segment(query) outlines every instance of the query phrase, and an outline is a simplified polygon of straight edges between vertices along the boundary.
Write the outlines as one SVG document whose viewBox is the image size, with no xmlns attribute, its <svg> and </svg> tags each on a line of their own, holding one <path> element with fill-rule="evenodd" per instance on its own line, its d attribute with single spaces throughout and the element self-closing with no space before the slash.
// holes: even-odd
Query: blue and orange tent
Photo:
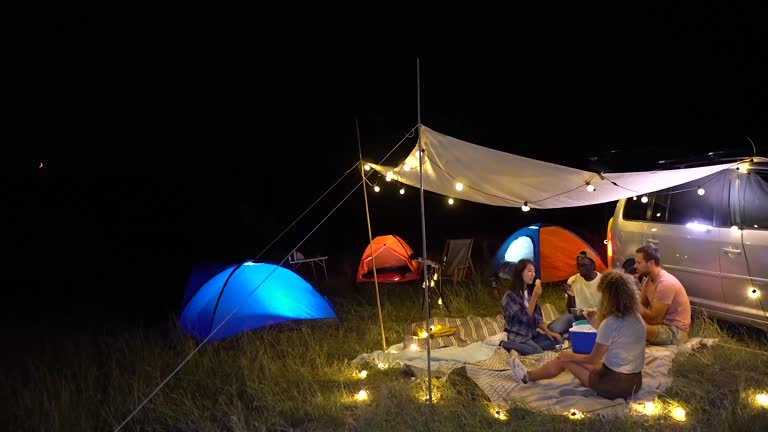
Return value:
<svg viewBox="0 0 768 432">
<path fill-rule="evenodd" d="M 537 276 L 544 282 L 552 282 L 565 280 L 576 273 L 576 256 L 582 251 L 587 251 L 588 255 L 595 260 L 596 271 L 601 272 L 607 268 L 595 250 L 580 237 L 566 228 L 560 226 L 537 223 L 520 229 L 509 236 L 495 255 L 494 264 L 494 272 L 498 270 L 504 263 L 515 263 L 521 259 L 527 258 L 532 260 L 536 266 Z"/>
</svg>

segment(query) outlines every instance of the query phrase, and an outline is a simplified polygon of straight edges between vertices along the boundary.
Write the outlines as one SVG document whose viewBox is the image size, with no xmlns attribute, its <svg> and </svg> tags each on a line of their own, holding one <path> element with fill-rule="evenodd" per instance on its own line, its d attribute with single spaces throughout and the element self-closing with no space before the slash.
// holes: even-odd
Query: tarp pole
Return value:
<svg viewBox="0 0 768 432">
<path fill-rule="evenodd" d="M 369 238 L 369 244 L 376 296 L 377 305 L 380 324 L 382 344 L 382 350 L 386 351 L 387 347 L 386 344 L 384 327 L 383 322 L 383 316 L 381 306 L 378 282 L 376 270 L 375 257 L 372 241 L 372 234 L 369 210 L 367 196 L 366 178 L 365 177 L 364 163 L 362 159 L 361 142 L 360 138 L 358 121 L 355 117 L 356 131 L 358 144 L 360 163 L 360 170 L 362 178 L 362 187 L 364 195 L 368 234 Z"/>
<path fill-rule="evenodd" d="M 424 192 L 423 181 L 423 169 L 426 159 L 422 142 L 420 83 L 420 63 L 417 57 L 417 96 L 418 140 L 419 156 L 418 154 L 419 168 L 420 198 L 421 221 L 422 241 L 422 262 L 423 276 L 425 324 L 424 328 L 428 331 L 429 327 L 430 313 L 429 288 L 429 283 L 427 275 L 427 250 L 425 220 Z M 431 407 L 432 401 L 431 353 L 431 346 L 429 334 L 426 339 L 427 359 L 427 402 Z"/>
</svg>

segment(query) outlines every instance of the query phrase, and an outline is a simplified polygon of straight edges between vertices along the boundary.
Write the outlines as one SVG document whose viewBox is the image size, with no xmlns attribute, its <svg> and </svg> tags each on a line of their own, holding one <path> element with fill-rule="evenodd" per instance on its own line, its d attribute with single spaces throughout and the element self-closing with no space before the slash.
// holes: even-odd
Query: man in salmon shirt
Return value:
<svg viewBox="0 0 768 432">
<path fill-rule="evenodd" d="M 648 343 L 655 345 L 671 345 L 685 343 L 688 339 L 688 335 L 691 319 L 691 309 L 689 299 L 684 287 L 679 280 L 661 267 L 658 249 L 650 246 L 642 246 L 636 250 L 635 259 L 635 267 L 641 277 L 645 277 L 640 294 L 641 314 L 646 324 L 646 339 Z"/>
</svg>

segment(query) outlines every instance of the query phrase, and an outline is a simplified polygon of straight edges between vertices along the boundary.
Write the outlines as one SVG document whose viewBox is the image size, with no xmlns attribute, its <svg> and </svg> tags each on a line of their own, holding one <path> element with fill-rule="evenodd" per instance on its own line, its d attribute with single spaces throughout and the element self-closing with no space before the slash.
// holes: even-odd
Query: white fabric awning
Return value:
<svg viewBox="0 0 768 432">
<path fill-rule="evenodd" d="M 711 166 L 660 171 L 599 174 L 519 156 L 476 145 L 438 133 L 421 125 L 421 135 L 426 156 L 424 167 L 424 189 L 454 198 L 498 206 L 522 206 L 525 201 L 532 208 L 553 208 L 581 206 L 609 202 L 671 187 L 695 180 L 734 166 L 734 164 L 723 164 Z M 395 167 L 369 165 L 385 176 L 390 172 L 394 181 L 419 188 L 418 143 L 405 160 Z M 588 182 L 596 188 L 593 192 L 587 191 Z M 464 186 L 460 192 L 456 187 L 457 182 Z"/>
</svg>

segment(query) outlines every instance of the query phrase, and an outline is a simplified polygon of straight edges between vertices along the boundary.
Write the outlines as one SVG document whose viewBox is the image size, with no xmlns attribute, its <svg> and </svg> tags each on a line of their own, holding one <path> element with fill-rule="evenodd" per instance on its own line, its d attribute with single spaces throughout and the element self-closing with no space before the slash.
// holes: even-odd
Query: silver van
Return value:
<svg viewBox="0 0 768 432">
<path fill-rule="evenodd" d="M 617 204 L 614 215 L 609 221 L 607 242 L 609 267 L 629 269 L 634 265 L 635 250 L 643 244 L 659 247 L 663 267 L 678 278 L 685 287 L 693 307 L 703 310 L 710 316 L 755 327 L 768 329 L 768 159 L 756 158 L 734 167 L 695 181 L 652 193 L 621 200 Z"/>
</svg>

